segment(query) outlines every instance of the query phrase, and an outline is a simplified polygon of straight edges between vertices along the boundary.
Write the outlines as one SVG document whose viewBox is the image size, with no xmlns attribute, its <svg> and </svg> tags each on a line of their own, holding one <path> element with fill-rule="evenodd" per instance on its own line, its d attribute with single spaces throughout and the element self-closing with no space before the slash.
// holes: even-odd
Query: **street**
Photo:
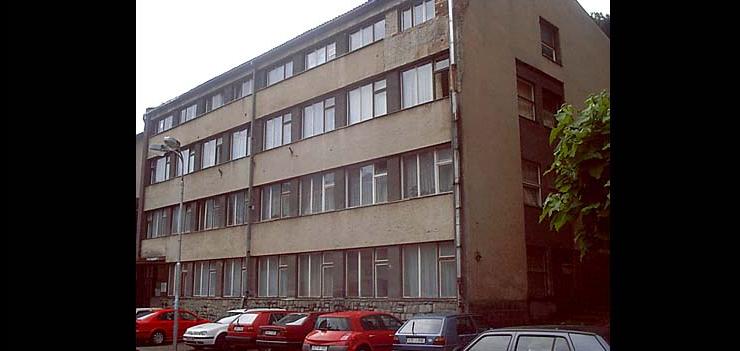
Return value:
<svg viewBox="0 0 740 351">
<path fill-rule="evenodd" d="M 173 351 L 174 349 L 171 343 L 170 344 L 158 346 L 137 346 L 135 350 L 142 351 Z M 195 348 L 189 346 L 181 342 L 179 342 L 177 349 L 179 351 L 188 351 L 195 350 Z"/>
</svg>

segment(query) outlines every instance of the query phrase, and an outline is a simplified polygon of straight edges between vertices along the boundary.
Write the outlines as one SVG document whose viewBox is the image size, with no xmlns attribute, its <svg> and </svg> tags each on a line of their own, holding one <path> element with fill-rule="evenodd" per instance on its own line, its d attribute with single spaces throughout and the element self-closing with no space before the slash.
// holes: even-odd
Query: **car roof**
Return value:
<svg viewBox="0 0 740 351">
<path fill-rule="evenodd" d="M 324 317 L 338 317 L 353 318 L 368 316 L 368 315 L 389 314 L 384 312 L 378 311 L 343 311 L 339 312 L 328 313 L 321 316 Z"/>
<path fill-rule="evenodd" d="M 262 312 L 286 312 L 286 310 L 282 308 L 255 308 L 251 309 L 248 309 L 242 312 L 243 313 Z"/>
<path fill-rule="evenodd" d="M 601 328 L 594 326 L 568 325 L 535 325 L 531 326 L 520 326 L 492 329 L 485 332 L 512 331 L 525 331 L 548 332 L 572 332 L 588 334 L 594 334 L 598 335 L 601 333 L 598 332 Z"/>
<path fill-rule="evenodd" d="M 474 314 L 457 312 L 453 311 L 449 311 L 445 312 L 439 312 L 429 313 L 417 314 L 407 320 L 412 320 L 422 318 L 444 318 L 464 316 L 477 316 Z"/>
</svg>

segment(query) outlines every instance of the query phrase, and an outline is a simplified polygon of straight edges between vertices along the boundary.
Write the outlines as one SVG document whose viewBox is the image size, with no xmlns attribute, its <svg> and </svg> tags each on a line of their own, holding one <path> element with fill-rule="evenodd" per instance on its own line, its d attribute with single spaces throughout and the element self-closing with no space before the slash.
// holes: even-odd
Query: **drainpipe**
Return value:
<svg viewBox="0 0 740 351">
<path fill-rule="evenodd" d="M 257 272 L 249 272 L 249 262 L 251 255 L 251 241 L 252 223 L 251 213 L 254 206 L 252 202 L 254 166 L 254 158 L 253 156 L 255 152 L 253 135 L 257 132 L 254 127 L 255 123 L 256 109 L 256 74 L 257 68 L 254 62 L 252 62 L 253 69 L 252 72 L 252 112 L 250 122 L 250 132 L 248 138 L 249 151 L 248 160 L 249 173 L 247 199 L 248 208 L 247 208 L 245 221 L 246 223 L 246 243 L 245 264 L 247 268 L 247 281 L 249 281 L 250 274 L 254 274 Z M 244 309 L 247 292 L 245 288 L 241 301 L 241 307 Z M 248 282 L 242 282 L 248 289 L 249 286 Z"/>
<path fill-rule="evenodd" d="M 455 236 L 457 287 L 458 310 L 462 312 L 469 312 L 469 305 L 465 296 L 464 289 L 462 251 L 462 202 L 461 198 L 462 194 L 460 171 L 459 132 L 459 108 L 457 92 L 457 68 L 455 52 L 455 42 L 453 0 L 447 0 L 448 12 L 449 52 L 450 68 L 449 72 L 451 107 L 451 133 L 453 160 L 453 168 L 454 176 L 453 181 L 454 213 L 453 217 Z"/>
</svg>

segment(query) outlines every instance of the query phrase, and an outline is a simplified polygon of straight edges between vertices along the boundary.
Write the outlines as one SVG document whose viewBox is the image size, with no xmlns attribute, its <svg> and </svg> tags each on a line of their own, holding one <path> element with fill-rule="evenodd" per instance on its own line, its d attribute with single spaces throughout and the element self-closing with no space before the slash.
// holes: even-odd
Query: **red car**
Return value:
<svg viewBox="0 0 740 351">
<path fill-rule="evenodd" d="M 172 336 L 174 321 L 174 309 L 161 309 L 140 317 L 136 319 L 136 343 L 151 343 L 155 345 L 160 345 L 167 341 L 172 341 Z M 178 315 L 178 340 L 181 340 L 186 329 L 193 326 L 210 322 L 209 320 L 201 318 L 189 311 L 180 309 Z"/>
<path fill-rule="evenodd" d="M 313 330 L 318 317 L 329 312 L 295 312 L 287 315 L 271 325 L 260 326 L 260 331 L 256 341 L 258 348 L 263 349 L 300 350 L 303 342 L 307 334 Z"/>
<path fill-rule="evenodd" d="M 395 332 L 402 324 L 398 319 L 387 313 L 372 311 L 348 311 L 326 314 L 318 317 L 315 330 L 309 333 L 304 340 L 302 351 L 391 351 Z"/>
<path fill-rule="evenodd" d="M 281 309 L 256 309 L 242 314 L 238 317 L 228 326 L 226 338 L 226 344 L 229 349 L 252 349 L 256 347 L 256 339 L 261 326 L 272 324 L 276 322 L 292 312 Z"/>
</svg>

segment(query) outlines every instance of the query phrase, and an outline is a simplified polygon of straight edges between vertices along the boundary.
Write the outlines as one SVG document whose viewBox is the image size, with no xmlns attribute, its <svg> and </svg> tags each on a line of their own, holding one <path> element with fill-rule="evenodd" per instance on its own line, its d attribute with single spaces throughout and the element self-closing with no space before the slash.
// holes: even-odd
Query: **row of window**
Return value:
<svg viewBox="0 0 740 351">
<path fill-rule="evenodd" d="M 518 76 L 517 81 L 518 107 L 518 115 L 533 121 L 537 121 L 536 115 L 535 88 L 534 84 Z M 553 128 L 555 120 L 554 116 L 562 104 L 562 98 L 559 94 L 542 87 L 542 106 L 538 111 L 542 124 L 549 128 Z"/>
</svg>

